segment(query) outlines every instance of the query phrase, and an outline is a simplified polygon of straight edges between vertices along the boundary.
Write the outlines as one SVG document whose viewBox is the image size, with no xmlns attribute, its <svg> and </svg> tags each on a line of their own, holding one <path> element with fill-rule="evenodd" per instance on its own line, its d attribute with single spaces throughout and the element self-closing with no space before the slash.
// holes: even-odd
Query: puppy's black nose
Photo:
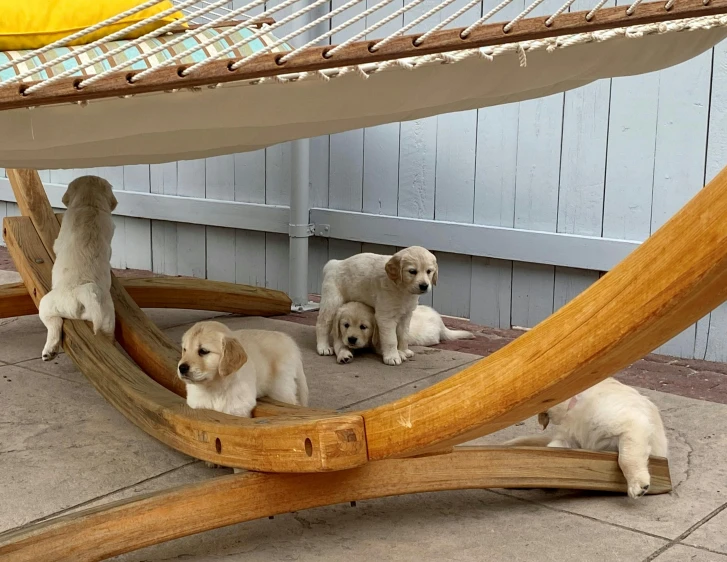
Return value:
<svg viewBox="0 0 727 562">
<path fill-rule="evenodd" d="M 189 365 L 185 363 L 183 363 L 179 365 L 178 369 L 180 373 L 180 374 L 184 375 L 188 373 L 189 369 Z"/>
<path fill-rule="evenodd" d="M 421 291 L 421 292 L 425 292 L 428 290 L 429 286 L 429 285 L 425 283 L 421 283 L 420 285 L 419 283 L 419 287 Z"/>
<path fill-rule="evenodd" d="M 353 336 L 349 336 L 348 338 L 348 342 L 351 344 L 355 344 L 357 341 L 357 337 Z"/>
</svg>

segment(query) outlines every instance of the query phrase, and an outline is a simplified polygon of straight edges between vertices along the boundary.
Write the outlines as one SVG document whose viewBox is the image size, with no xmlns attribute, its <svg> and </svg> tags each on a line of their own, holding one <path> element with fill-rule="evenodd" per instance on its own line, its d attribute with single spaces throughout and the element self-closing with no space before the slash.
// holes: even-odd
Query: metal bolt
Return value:
<svg viewBox="0 0 727 562">
<path fill-rule="evenodd" d="M 34 260 L 36 264 L 40 264 L 44 263 L 44 260 L 40 258 L 37 258 Z"/>
</svg>

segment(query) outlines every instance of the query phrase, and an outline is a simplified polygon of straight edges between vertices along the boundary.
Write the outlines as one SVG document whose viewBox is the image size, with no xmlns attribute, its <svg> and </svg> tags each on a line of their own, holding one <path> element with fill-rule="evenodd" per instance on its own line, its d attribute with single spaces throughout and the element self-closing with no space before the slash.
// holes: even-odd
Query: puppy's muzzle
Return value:
<svg viewBox="0 0 727 562">
<path fill-rule="evenodd" d="M 429 285 L 425 283 L 423 283 L 419 284 L 420 293 L 425 293 L 428 291 L 429 287 Z"/>
<path fill-rule="evenodd" d="M 353 336 L 350 336 L 346 339 L 348 339 L 348 343 L 353 345 L 357 343 L 357 337 Z"/>
</svg>

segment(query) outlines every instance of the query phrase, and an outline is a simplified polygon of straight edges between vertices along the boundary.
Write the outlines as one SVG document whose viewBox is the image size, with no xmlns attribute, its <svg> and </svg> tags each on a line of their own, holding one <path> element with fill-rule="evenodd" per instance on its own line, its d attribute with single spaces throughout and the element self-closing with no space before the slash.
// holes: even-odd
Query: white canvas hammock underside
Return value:
<svg viewBox="0 0 727 562">
<path fill-rule="evenodd" d="M 0 166 L 8 168 L 77 168 L 165 162 L 256 150 L 285 141 L 541 97 L 569 90 L 602 78 L 641 74 L 672 66 L 699 55 L 727 37 L 727 16 L 715 16 L 586 34 L 405 60 L 403 64 L 395 63 L 326 71 L 327 79 L 319 74 L 230 83 L 215 87 L 97 100 L 82 104 L 65 104 L 0 111 Z"/>
</svg>

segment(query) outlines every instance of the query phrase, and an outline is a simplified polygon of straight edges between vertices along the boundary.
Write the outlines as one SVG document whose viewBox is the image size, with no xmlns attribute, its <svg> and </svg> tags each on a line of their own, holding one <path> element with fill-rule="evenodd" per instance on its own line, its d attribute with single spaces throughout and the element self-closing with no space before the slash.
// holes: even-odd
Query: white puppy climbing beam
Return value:
<svg viewBox="0 0 727 562">
<path fill-rule="evenodd" d="M 59 224 L 35 168 L 74 168 L 160 162 L 247 151 L 282 142 L 368 126 L 550 95 L 602 78 L 654 71 L 695 57 L 727 36 L 727 0 L 662 0 L 605 8 L 605 0 L 594 0 L 587 10 L 571 12 L 571 0 L 541 18 L 532 15 L 543 0 L 534 0 L 509 20 L 499 15 L 509 1 L 472 0 L 455 10 L 450 0 L 429 7 L 420 0 L 403 1 L 394 11 L 386 0 L 363 9 L 362 0 L 350 0 L 333 9 L 328 0 L 253 1 L 231 10 L 223 0 L 179 1 L 174 7 L 175 21 L 168 7 L 134 25 L 141 37 L 120 29 L 84 43 L 76 41 L 164 0 L 151 0 L 35 50 L 0 51 L 0 166 L 5 167 L 23 217 L 6 217 L 2 231 L 28 293 L 15 286 L 0 290 L 0 315 L 29 313 L 48 290 Z M 366 411 L 339 413 L 261 402 L 250 419 L 188 409 L 183 399 L 184 389 L 175 374 L 180 351 L 142 312 L 138 306 L 190 306 L 252 314 L 280 314 L 290 310 L 291 300 L 279 291 L 187 280 L 113 283 L 117 339 L 128 355 L 106 342 L 97 341 L 83 322 L 64 323 L 64 349 L 100 393 L 133 423 L 170 446 L 204 460 L 253 471 L 96 508 L 0 534 L 0 557 L 4 560 L 97 560 L 177 537 L 267 515 L 361 498 L 469 487 L 550 487 L 626 491 L 615 454 L 541 449 L 451 448 L 522 420 L 597 383 L 662 344 L 727 299 L 727 169 L 723 171 L 666 224 L 590 288 L 516 341 L 450 378 L 410 396 Z M 291 288 L 296 305 L 306 304 L 305 250 L 310 229 L 308 214 L 307 143 L 301 140 L 293 151 L 295 178 L 288 228 L 291 239 Z M 652 494 L 671 489 L 667 459 L 651 458 Z M 399 30 L 382 32 L 384 25 L 420 6 Z M 466 27 L 455 27 L 458 16 L 477 9 L 477 21 Z M 331 46 L 328 41 L 356 23 L 348 40 Z"/>
</svg>

